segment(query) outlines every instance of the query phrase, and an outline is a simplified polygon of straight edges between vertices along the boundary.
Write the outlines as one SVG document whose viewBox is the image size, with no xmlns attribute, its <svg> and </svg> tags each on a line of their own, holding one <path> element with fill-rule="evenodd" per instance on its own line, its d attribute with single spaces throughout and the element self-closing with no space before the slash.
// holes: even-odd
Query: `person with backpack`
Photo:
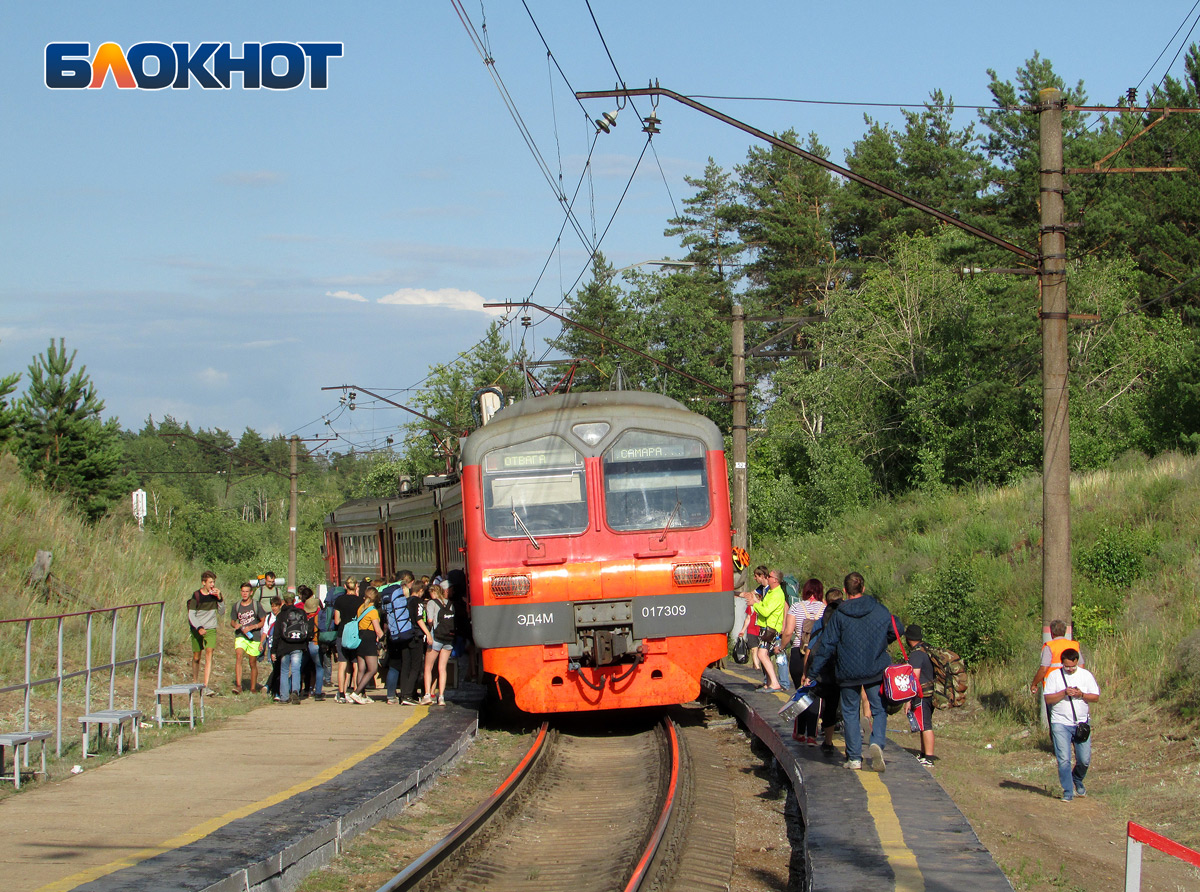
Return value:
<svg viewBox="0 0 1200 892">
<path fill-rule="evenodd" d="M 347 699 L 356 704 L 367 705 L 375 702 L 365 695 L 365 691 L 371 684 L 378 667 L 378 642 L 383 636 L 378 606 L 379 598 L 378 590 L 373 586 L 369 586 L 365 591 L 361 605 L 352 625 L 348 625 L 343 632 L 343 645 L 348 644 L 347 635 L 353 628 L 357 633 L 358 645 L 350 644 L 355 653 L 357 683 L 347 695 Z"/>
<path fill-rule="evenodd" d="M 291 604 L 281 605 L 274 625 L 272 654 L 271 658 L 279 674 L 279 693 L 274 697 L 275 702 L 300 704 L 301 674 L 302 661 L 314 632 L 312 622 L 303 609 Z"/>
<path fill-rule="evenodd" d="M 308 585 L 297 586 L 297 595 L 298 605 L 303 609 L 311 624 L 312 634 L 306 645 L 306 656 L 302 668 L 302 681 L 305 690 L 311 691 L 314 700 L 323 700 L 324 664 L 318 639 L 317 623 L 322 607 L 321 601 Z M 300 696 L 305 697 L 304 689 Z"/>
<path fill-rule="evenodd" d="M 248 581 L 241 586 L 240 601 L 234 604 L 230 612 L 230 625 L 235 631 L 235 666 L 234 681 L 232 690 L 235 695 L 242 693 L 243 666 L 244 656 L 249 664 L 251 693 L 258 690 L 258 669 L 257 658 L 262 649 L 262 628 L 265 622 L 266 612 L 252 596 L 253 588 Z"/>
<path fill-rule="evenodd" d="M 831 663 L 826 665 L 823 674 L 816 680 L 816 692 L 820 699 L 820 720 L 822 737 L 821 750 L 823 755 L 830 756 L 835 754 L 834 735 L 840 707 L 840 690 L 837 683 L 834 667 Z M 803 662 L 803 679 L 811 676 L 810 668 L 815 652 L 819 649 L 825 624 L 832 619 L 833 614 L 838 610 L 843 598 L 842 589 L 830 588 L 825 593 L 825 609 L 823 615 L 814 625 L 809 642 L 808 652 Z"/>
<path fill-rule="evenodd" d="M 352 649 L 347 649 L 343 642 L 343 637 L 346 625 L 356 619 L 362 601 L 357 592 L 357 581 L 352 577 L 345 580 L 344 592 L 334 602 L 334 650 L 337 690 L 335 702 L 348 703 L 346 692 L 348 686 L 352 689 L 356 681 L 353 677 L 355 662 L 355 654 Z"/>
<path fill-rule="evenodd" d="M 789 608 L 785 617 L 782 635 L 783 648 L 790 648 L 788 663 L 789 671 L 793 685 L 799 689 L 804 672 L 805 659 L 808 653 L 810 640 L 814 626 L 823 616 L 825 609 L 823 584 L 819 579 L 809 578 L 800 590 L 800 598 Z M 796 719 L 793 738 L 810 746 L 817 746 L 817 723 L 819 715 L 819 703 L 815 699 L 811 706 Z"/>
<path fill-rule="evenodd" d="M 457 627 L 456 616 L 460 606 L 453 594 L 450 581 L 446 579 L 430 587 L 432 597 L 426 602 L 428 632 L 426 636 L 427 648 L 424 664 L 425 695 L 418 702 L 422 705 L 445 705 L 447 667 L 452 654 Z M 433 669 L 436 664 L 438 681 L 436 699 L 433 692 Z"/>
<path fill-rule="evenodd" d="M 777 570 L 769 570 L 767 579 L 768 591 L 760 597 L 756 592 L 743 593 L 743 597 L 757 616 L 759 627 L 759 642 L 757 650 L 760 662 L 767 676 L 767 682 L 757 690 L 765 692 L 782 691 L 776 672 L 776 664 L 772 657 L 772 652 L 782 628 L 787 607 L 782 585 L 782 573 Z"/>
<path fill-rule="evenodd" d="M 909 651 L 909 661 L 920 689 L 920 697 L 905 701 L 904 711 L 912 717 L 920 734 L 920 755 L 917 762 L 926 767 L 932 767 L 934 763 L 934 734 L 932 726 L 933 710 L 934 676 L 935 672 L 932 659 L 923 641 L 923 629 L 915 623 L 907 626 L 904 635 Z"/>
<path fill-rule="evenodd" d="M 423 659 L 425 626 L 421 611 L 421 601 L 413 591 L 417 584 L 411 571 L 404 570 L 398 576 L 397 582 L 390 586 L 382 597 L 388 636 L 387 650 L 388 662 L 386 676 L 387 704 L 417 705 L 416 687 Z"/>
</svg>

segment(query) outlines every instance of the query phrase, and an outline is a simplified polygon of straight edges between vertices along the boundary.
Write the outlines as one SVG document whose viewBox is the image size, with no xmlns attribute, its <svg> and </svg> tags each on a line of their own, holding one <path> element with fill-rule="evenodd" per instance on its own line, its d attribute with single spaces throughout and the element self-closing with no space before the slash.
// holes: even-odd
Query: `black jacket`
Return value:
<svg viewBox="0 0 1200 892">
<path fill-rule="evenodd" d="M 855 598 L 844 599 L 820 635 L 819 651 L 810 667 L 809 678 L 818 678 L 827 662 L 833 659 L 838 683 L 840 687 L 854 687 L 880 683 L 885 669 L 893 663 L 886 646 L 904 632 L 904 625 L 897 620 L 894 631 L 891 612 L 868 594 Z"/>
</svg>

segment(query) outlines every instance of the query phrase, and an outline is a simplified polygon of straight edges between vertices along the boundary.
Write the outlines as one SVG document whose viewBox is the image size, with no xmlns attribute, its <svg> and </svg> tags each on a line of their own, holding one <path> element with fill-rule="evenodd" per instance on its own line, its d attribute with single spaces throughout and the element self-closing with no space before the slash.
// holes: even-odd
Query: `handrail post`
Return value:
<svg viewBox="0 0 1200 892">
<path fill-rule="evenodd" d="M 115 707 L 115 682 L 117 655 L 117 642 L 118 612 L 118 608 L 112 608 L 111 613 L 110 661 L 109 668 L 110 681 L 109 686 L 109 702 L 108 709 L 112 711 Z"/>
<path fill-rule="evenodd" d="M 160 611 L 159 636 L 158 647 L 158 674 L 157 687 L 162 688 L 162 675 L 164 656 L 165 612 L 165 601 L 159 603 Z"/>
<path fill-rule="evenodd" d="M 138 605 L 136 609 L 135 645 L 134 664 L 133 699 L 133 708 L 138 710 L 138 701 L 141 655 L 140 649 L 141 643 L 141 636 L 142 606 Z"/>
<path fill-rule="evenodd" d="M 64 640 L 64 617 L 59 616 L 57 620 L 57 676 L 56 739 L 56 757 L 62 757 L 62 738 L 64 681 L 63 677 L 64 671 L 63 646 Z"/>
<path fill-rule="evenodd" d="M 1125 876 L 1125 892 L 1140 892 L 1141 885 L 1142 843 L 1127 835 L 1126 869 Z"/>
<path fill-rule="evenodd" d="M 24 710 L 24 731 L 30 731 L 31 683 L 32 679 L 31 668 L 32 633 L 32 620 L 26 620 L 25 663 Z"/>
<path fill-rule="evenodd" d="M 92 676 L 92 642 L 93 622 L 94 612 L 88 612 L 86 623 L 86 645 L 85 668 L 85 713 L 91 713 L 90 703 Z"/>
</svg>

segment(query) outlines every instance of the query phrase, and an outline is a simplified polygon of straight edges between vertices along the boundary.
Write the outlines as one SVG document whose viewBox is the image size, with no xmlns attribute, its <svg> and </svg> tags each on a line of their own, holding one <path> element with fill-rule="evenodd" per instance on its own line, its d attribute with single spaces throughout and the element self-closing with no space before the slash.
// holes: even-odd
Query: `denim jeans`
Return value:
<svg viewBox="0 0 1200 892">
<path fill-rule="evenodd" d="M 1090 765 L 1091 749 L 1091 738 L 1081 743 L 1073 742 L 1074 725 L 1051 723 L 1050 727 L 1053 746 L 1057 762 L 1059 778 L 1064 798 L 1071 799 L 1076 794 L 1086 793 L 1083 781 Z M 1074 747 L 1075 765 L 1072 770 L 1071 752 Z"/>
<path fill-rule="evenodd" d="M 279 686 L 280 690 L 279 697 L 286 700 L 292 692 L 299 693 L 301 688 L 301 668 L 304 651 L 300 650 L 295 650 L 289 653 L 280 655 L 278 659 L 280 676 Z"/>
<path fill-rule="evenodd" d="M 861 687 L 841 687 L 841 704 L 847 759 L 862 760 L 862 735 L 860 715 L 861 695 Z M 879 689 L 879 681 L 865 686 L 868 701 L 870 705 L 872 718 L 872 727 L 870 743 L 877 744 L 882 748 L 886 748 L 886 731 L 887 717 L 883 707 Z"/>
<path fill-rule="evenodd" d="M 324 667 L 319 645 L 317 642 L 309 641 L 307 647 L 307 652 L 310 659 L 314 666 L 315 675 L 313 693 L 318 695 L 323 693 Z"/>
</svg>

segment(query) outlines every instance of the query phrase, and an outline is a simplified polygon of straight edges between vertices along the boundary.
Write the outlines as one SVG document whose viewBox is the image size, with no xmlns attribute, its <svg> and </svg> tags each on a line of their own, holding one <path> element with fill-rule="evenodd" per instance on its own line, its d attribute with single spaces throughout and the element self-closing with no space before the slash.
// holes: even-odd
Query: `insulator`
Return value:
<svg viewBox="0 0 1200 892">
<path fill-rule="evenodd" d="M 1129 106 L 1134 106 L 1137 104 L 1138 92 L 1136 87 L 1131 87 L 1127 89 L 1127 101 Z"/>
</svg>

